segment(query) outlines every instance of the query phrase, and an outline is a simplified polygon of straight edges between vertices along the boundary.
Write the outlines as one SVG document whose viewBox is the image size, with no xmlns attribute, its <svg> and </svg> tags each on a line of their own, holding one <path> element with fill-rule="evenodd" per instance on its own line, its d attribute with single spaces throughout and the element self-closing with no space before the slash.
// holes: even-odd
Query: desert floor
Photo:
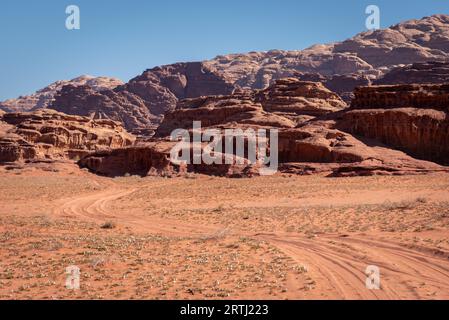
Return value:
<svg viewBox="0 0 449 320">
<path fill-rule="evenodd" d="M 93 175 L 70 166 L 58 168 L 20 169 L 0 167 L 0 299 L 415 299 L 449 299 L 449 173 L 424 176 L 336 178 L 313 176 L 279 176 L 248 179 L 232 179 L 192 176 L 185 178 L 128 177 L 111 179 Z M 367 290 L 365 268 L 370 265 L 379 266 L 381 274 L 381 290 Z M 75 264 L 81 269 L 80 290 L 70 290 L 65 287 L 66 268 Z"/>
</svg>

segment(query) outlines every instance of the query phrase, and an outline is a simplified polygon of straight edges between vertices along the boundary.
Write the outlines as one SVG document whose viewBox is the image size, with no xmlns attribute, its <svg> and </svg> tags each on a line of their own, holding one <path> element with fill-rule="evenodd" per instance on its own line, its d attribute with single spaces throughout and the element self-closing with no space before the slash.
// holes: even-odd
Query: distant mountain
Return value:
<svg viewBox="0 0 449 320">
<path fill-rule="evenodd" d="M 350 39 L 344 41 L 326 45 L 316 45 L 302 51 L 289 51 L 275 50 L 267 52 L 254 52 L 246 54 L 234 54 L 218 57 L 205 63 L 207 65 L 213 67 L 227 80 L 243 87 L 264 88 L 275 78 L 293 75 L 297 72 L 304 73 L 319 73 L 324 76 L 332 76 L 338 74 L 357 74 L 366 75 L 373 79 L 378 78 L 394 66 L 419 62 L 449 60 L 449 15 L 435 15 L 418 20 L 412 20 L 401 23 L 384 30 L 372 31 L 361 33 Z"/>
<path fill-rule="evenodd" d="M 11 99 L 0 103 L 0 109 L 1 109 L 7 112 L 17 112 L 30 111 L 42 108 L 45 108 L 49 106 L 53 100 L 56 93 L 60 91 L 64 86 L 69 85 L 77 86 L 86 85 L 96 91 L 99 91 L 116 87 L 124 83 L 120 80 L 115 78 L 103 77 L 94 77 L 87 75 L 82 76 L 69 80 L 63 80 L 55 82 L 31 95 L 27 96 L 22 96 L 15 99 Z"/>
<path fill-rule="evenodd" d="M 100 92 L 94 88 L 82 88 L 61 91 L 61 86 L 54 86 L 47 95 L 44 89 L 32 96 L 0 103 L 0 108 L 7 110 L 26 110 L 47 107 L 67 113 L 120 120 L 128 129 L 138 131 L 158 124 L 166 112 L 174 109 L 178 101 L 182 99 L 210 95 L 228 94 L 239 88 L 263 89 L 274 83 L 276 79 L 291 77 L 312 81 L 320 81 L 329 89 L 339 94 L 348 102 L 352 97 L 352 90 L 357 86 L 370 84 L 379 79 L 392 70 L 415 63 L 424 63 L 434 61 L 449 62 L 449 16 L 440 14 L 418 20 L 411 20 L 393 26 L 387 29 L 361 33 L 350 39 L 340 42 L 324 45 L 316 45 L 304 50 L 292 51 L 274 50 L 266 52 L 252 52 L 245 54 L 234 54 L 219 56 L 209 61 L 180 63 L 152 68 L 125 84 Z"/>
</svg>

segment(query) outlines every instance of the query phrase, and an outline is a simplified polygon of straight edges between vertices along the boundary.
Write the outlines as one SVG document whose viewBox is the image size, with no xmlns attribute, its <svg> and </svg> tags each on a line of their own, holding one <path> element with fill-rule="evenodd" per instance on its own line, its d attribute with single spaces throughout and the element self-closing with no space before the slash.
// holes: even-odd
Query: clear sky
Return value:
<svg viewBox="0 0 449 320">
<path fill-rule="evenodd" d="M 101 0 L 0 0 L 0 100 L 31 93 L 59 79 L 70 79 L 83 74 L 114 76 L 126 81 L 153 66 L 177 62 L 209 59 L 221 54 L 276 49 L 302 49 L 316 43 L 324 43 L 343 40 L 365 30 L 365 7 L 370 4 L 377 4 L 381 10 L 381 27 L 387 27 L 402 21 L 440 13 L 449 13 L 449 0 L 282 0 L 230 0 L 224 1 L 208 0 Z M 78 5 L 81 12 L 81 29 L 69 31 L 65 28 L 66 8 L 70 4 Z"/>
</svg>

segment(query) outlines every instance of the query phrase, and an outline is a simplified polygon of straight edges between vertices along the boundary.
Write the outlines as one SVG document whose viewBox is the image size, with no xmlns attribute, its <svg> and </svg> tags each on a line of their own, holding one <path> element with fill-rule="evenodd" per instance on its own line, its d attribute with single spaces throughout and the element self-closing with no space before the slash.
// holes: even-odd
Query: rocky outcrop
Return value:
<svg viewBox="0 0 449 320">
<path fill-rule="evenodd" d="M 198 62 L 191 63 L 180 63 L 173 65 L 159 67 L 145 71 L 142 75 L 130 80 L 127 84 L 117 87 L 112 90 L 95 91 L 87 86 L 76 87 L 72 86 L 63 87 L 56 96 L 49 108 L 66 113 L 91 117 L 95 119 L 109 119 L 120 122 L 130 131 L 137 134 L 151 134 L 159 123 L 163 114 L 174 109 L 179 99 L 195 97 L 204 95 L 229 94 L 234 90 L 234 86 L 218 76 L 212 69 Z"/>
<path fill-rule="evenodd" d="M 87 86 L 93 90 L 98 92 L 104 90 L 114 88 L 124 83 L 122 81 L 114 78 L 104 77 L 95 77 L 84 75 L 68 81 L 66 80 L 57 81 L 29 96 L 22 96 L 16 99 L 10 99 L 0 103 L 0 108 L 7 112 L 25 112 L 48 107 L 53 101 L 55 96 L 63 87 L 68 85 L 75 86 Z"/>
<path fill-rule="evenodd" d="M 7 113 L 2 116 L 4 122 L 1 126 L 0 135 L 0 162 L 10 162 L 41 159 L 74 159 L 83 157 L 92 151 L 107 148 L 117 148 L 132 145 L 136 138 L 124 130 L 119 123 L 109 120 L 93 120 L 89 118 L 64 114 L 51 110 L 42 110 L 31 113 Z"/>
<path fill-rule="evenodd" d="M 444 171 L 449 171 L 448 169 L 431 162 L 417 160 L 400 151 L 394 150 L 374 140 L 358 138 L 335 128 L 335 121 L 313 121 L 297 129 L 282 129 L 279 133 L 279 152 L 280 172 L 296 174 L 311 174 L 324 173 L 331 176 L 390 175 L 417 174 Z"/>
<path fill-rule="evenodd" d="M 317 120 L 310 122 L 299 128 L 279 128 L 278 150 L 279 162 L 278 172 L 288 174 L 298 174 L 302 175 L 317 174 L 322 174 L 334 177 L 346 176 L 423 174 L 433 172 L 449 172 L 449 169 L 431 162 L 417 160 L 400 151 L 394 150 L 374 140 L 357 138 L 349 134 L 335 128 L 336 122 L 332 120 Z M 145 176 L 152 175 L 167 176 L 184 175 L 188 173 L 197 173 L 209 175 L 228 177 L 249 177 L 260 175 L 260 166 L 257 162 L 253 163 L 245 158 L 240 158 L 242 162 L 237 162 L 238 157 L 235 153 L 227 154 L 215 152 L 214 155 L 222 159 L 222 164 L 193 164 L 192 157 L 189 164 L 180 164 L 170 161 L 170 152 L 177 142 L 160 140 L 134 146 L 110 150 L 98 151 L 90 154 L 79 161 L 79 165 L 83 168 L 88 168 L 91 172 L 111 177 L 127 175 L 136 175 Z M 184 146 L 190 151 L 191 158 L 193 154 L 191 143 Z M 202 143 L 201 147 L 203 151 L 206 143 Z M 270 153 L 273 147 L 270 140 Z M 231 162 L 224 162 L 230 158 Z"/>
<path fill-rule="evenodd" d="M 174 166 L 170 161 L 170 150 L 174 145 L 174 143 L 168 142 L 160 142 L 158 143 L 149 143 L 142 145 L 132 147 L 112 149 L 94 152 L 80 160 L 78 163 L 81 168 L 87 168 L 92 172 L 101 175 L 113 177 L 115 176 L 134 175 L 146 176 L 151 174 L 164 175 L 172 175 L 179 171 L 179 166 Z"/>
<path fill-rule="evenodd" d="M 374 86 L 357 88 L 354 93 L 356 98 L 352 101 L 351 107 L 355 109 L 377 109 L 375 108 L 385 109 L 411 107 L 425 109 L 432 109 L 445 111 L 449 111 L 449 84 L 411 84 L 408 85 Z"/>
<path fill-rule="evenodd" d="M 426 84 L 433 83 L 438 84 L 445 83 L 449 83 L 449 62 L 428 62 L 424 63 L 416 63 L 403 67 L 398 67 L 393 69 L 380 79 L 376 80 L 373 84 L 380 85 L 412 84 Z"/>
<path fill-rule="evenodd" d="M 88 86 L 73 86 L 69 85 L 62 88 L 56 96 L 53 102 L 49 107 L 50 108 L 63 113 L 88 117 L 92 119 L 108 119 L 119 122 L 128 130 L 137 133 L 142 129 L 154 129 L 153 122 L 156 118 L 149 111 L 146 105 L 146 102 L 136 95 L 127 91 L 104 90 L 99 93 Z"/>
<path fill-rule="evenodd" d="M 243 159 L 241 164 L 237 163 L 237 157 L 221 153 L 214 155 L 222 158 L 222 164 L 216 164 L 181 164 L 175 163 L 170 160 L 170 151 L 177 144 L 174 142 L 161 140 L 140 144 L 135 146 L 110 150 L 105 150 L 92 153 L 79 161 L 78 163 L 81 168 L 86 168 L 94 173 L 110 177 L 129 175 L 152 176 L 152 175 L 169 177 L 176 176 L 184 176 L 190 173 L 196 173 L 214 176 L 231 177 L 251 177 L 259 174 L 257 164 L 250 164 L 247 159 Z"/>
<path fill-rule="evenodd" d="M 168 136 L 174 129 L 191 129 L 194 121 L 201 121 L 202 127 L 232 127 L 236 125 L 248 127 L 281 128 L 291 128 L 316 116 L 342 110 L 348 106 L 334 93 L 323 87 L 320 83 L 300 81 L 293 78 L 279 79 L 271 86 L 265 90 L 245 91 L 238 91 L 228 96 L 210 96 L 184 100 L 179 103 L 177 109 L 166 114 L 163 121 L 157 130 L 156 135 L 160 137 Z"/>
<path fill-rule="evenodd" d="M 250 100 L 240 100 L 230 96 L 213 96 L 183 101 L 182 104 L 200 105 L 195 108 L 181 108 L 175 111 L 167 113 L 162 123 L 158 128 L 155 135 L 161 137 L 169 136 L 174 129 L 191 129 L 194 121 L 201 121 L 202 128 L 213 127 L 219 128 L 226 127 L 232 127 L 236 124 L 249 127 L 294 127 L 295 123 L 287 118 L 270 113 L 264 111 L 261 105 L 255 103 Z"/>
<path fill-rule="evenodd" d="M 414 159 L 417 158 L 447 164 L 449 143 L 447 119 L 447 85 L 411 85 L 362 87 L 356 90 L 352 108 L 348 111 L 341 99 L 318 83 L 287 78 L 280 80 L 265 90 L 239 91 L 230 96 L 213 96 L 181 101 L 176 110 L 167 114 L 156 134 L 161 137 L 168 136 L 172 130 L 180 128 L 191 129 L 194 121 L 201 121 L 202 127 L 227 128 L 277 128 L 279 132 L 279 153 L 280 171 L 299 174 L 327 172 L 334 176 L 381 174 L 407 174 L 447 170 L 434 163 Z M 315 115 L 301 121 L 294 120 L 302 114 Z M 422 108 L 402 108 L 406 106 L 419 106 Z"/>
<path fill-rule="evenodd" d="M 357 110 L 349 111 L 342 116 L 342 120 L 338 126 L 342 129 L 353 134 L 375 139 L 395 149 L 402 150 L 416 158 L 429 160 L 449 166 L 449 113 L 431 109 L 403 108 L 395 108 L 393 109 L 379 109 Z"/>
<path fill-rule="evenodd" d="M 447 165 L 449 161 L 449 84 L 404 84 L 406 85 L 375 86 L 358 88 L 355 92 L 355 98 L 352 104 L 352 110 L 339 115 L 338 127 L 349 133 L 375 139 L 393 148 L 401 150 L 417 158 L 424 159 Z"/>
<path fill-rule="evenodd" d="M 315 116 L 319 116 L 333 112 L 340 111 L 347 107 L 346 103 L 336 94 L 325 88 L 321 83 L 317 82 L 300 81 L 294 78 L 278 79 L 273 85 L 266 89 L 256 93 L 255 101 L 261 103 L 265 111 L 284 115 L 286 116 L 291 115 L 295 116 L 300 115 Z"/>
</svg>

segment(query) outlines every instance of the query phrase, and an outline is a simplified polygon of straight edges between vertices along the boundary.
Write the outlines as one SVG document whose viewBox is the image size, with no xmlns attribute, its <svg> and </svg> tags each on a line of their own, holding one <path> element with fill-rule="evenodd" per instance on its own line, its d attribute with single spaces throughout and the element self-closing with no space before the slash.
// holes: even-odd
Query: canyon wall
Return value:
<svg viewBox="0 0 449 320">
<path fill-rule="evenodd" d="M 338 123 L 338 128 L 350 133 L 374 139 L 396 149 L 402 150 L 417 158 L 428 160 L 447 165 L 449 161 L 449 84 L 439 85 L 412 85 L 378 86 L 367 87 L 356 89 L 355 98 L 352 105 L 353 109 L 340 115 L 341 119 Z"/>
</svg>

